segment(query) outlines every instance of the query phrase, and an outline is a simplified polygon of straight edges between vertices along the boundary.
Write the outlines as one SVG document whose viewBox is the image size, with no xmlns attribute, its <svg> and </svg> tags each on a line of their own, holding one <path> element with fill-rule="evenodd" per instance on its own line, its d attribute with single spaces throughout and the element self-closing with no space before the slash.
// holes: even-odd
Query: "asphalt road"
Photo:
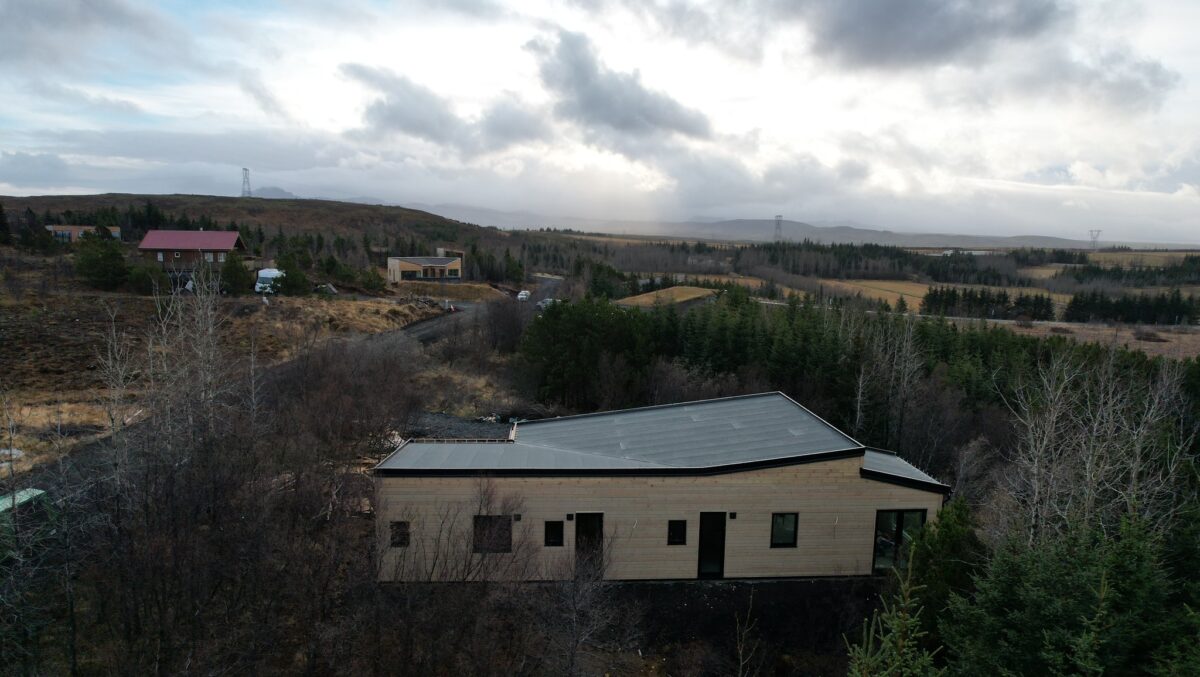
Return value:
<svg viewBox="0 0 1200 677">
<path fill-rule="evenodd" d="M 474 320 L 478 313 L 482 312 L 485 304 L 480 302 L 470 302 L 456 301 L 452 303 L 458 311 L 408 325 L 400 331 L 413 337 L 425 345 L 443 337 L 452 328 L 458 325 L 464 325 Z M 528 303 L 533 304 L 543 299 L 555 298 L 563 278 L 536 274 L 536 286 L 531 292 L 531 298 Z"/>
<path fill-rule="evenodd" d="M 483 304 L 475 302 L 463 302 L 459 301 L 452 304 L 457 308 L 457 312 L 444 314 L 433 318 L 408 325 L 399 331 L 413 337 L 423 344 L 432 342 L 444 336 L 449 330 L 457 325 L 471 322 L 482 310 Z"/>
</svg>

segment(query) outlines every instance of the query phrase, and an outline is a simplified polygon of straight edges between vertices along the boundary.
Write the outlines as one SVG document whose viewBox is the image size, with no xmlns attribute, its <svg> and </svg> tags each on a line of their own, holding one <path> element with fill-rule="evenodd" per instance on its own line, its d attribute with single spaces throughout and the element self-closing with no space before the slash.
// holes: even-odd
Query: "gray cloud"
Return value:
<svg viewBox="0 0 1200 677">
<path fill-rule="evenodd" d="M 1071 12 L 1057 0 L 990 0 L 986 2 L 969 2 L 961 0 L 907 0 L 903 2 L 881 2 L 877 0 L 810 0 L 796 3 L 782 3 L 781 11 L 784 16 L 799 16 L 812 34 L 814 54 L 828 57 L 847 66 L 891 69 L 980 60 L 1000 43 L 1033 39 L 1042 35 L 1069 18 Z"/>
<path fill-rule="evenodd" d="M 760 60 L 764 41 L 783 28 L 802 24 L 812 37 L 813 54 L 853 68 L 897 69 L 980 59 L 1001 43 L 1038 37 L 1070 19 L 1071 12 L 1065 0 L 992 0 L 988 3 L 968 0 L 905 0 L 901 3 L 876 0 L 757 0 L 698 3 L 675 0 L 575 0 L 574 4 L 597 15 L 620 7 L 670 36 L 693 43 L 710 44 L 735 57 Z"/>
<path fill-rule="evenodd" d="M 871 0 L 751 0 L 744 2 L 683 3 L 676 0 L 575 0 L 576 5 L 599 16 L 620 7 L 669 36 L 697 44 L 712 44 L 729 55 L 755 60 L 762 57 L 761 45 L 784 27 L 801 26 L 811 36 L 810 55 L 849 70 L 898 71 L 953 66 L 966 66 L 977 80 L 961 87 L 970 94 L 950 97 L 981 104 L 1012 95 L 1047 97 L 1089 97 L 1109 107 L 1137 112 L 1156 109 L 1179 81 L 1179 76 L 1158 61 L 1134 54 L 1121 44 L 1110 44 L 1101 55 L 1079 57 L 1082 50 L 1072 44 L 1079 30 L 1077 15 L 1071 0 L 906 0 L 902 2 Z"/>
<path fill-rule="evenodd" d="M 364 114 L 364 121 L 370 134 L 385 135 L 398 132 L 433 142 L 440 145 L 455 145 L 464 135 L 464 124 L 451 109 L 449 102 L 425 87 L 392 72 L 359 64 L 342 64 L 341 69 L 343 74 L 362 83 L 383 94 L 381 98 L 369 104 Z"/>
<path fill-rule="evenodd" d="M 499 150 L 517 143 L 544 139 L 549 136 L 549 127 L 539 115 L 528 109 L 514 96 L 506 95 L 489 107 L 478 121 L 469 121 L 458 116 L 448 101 L 428 88 L 393 72 L 358 64 L 342 64 L 342 74 L 363 83 L 383 95 L 368 105 L 364 113 L 364 127 L 357 134 L 370 137 L 384 137 L 398 133 L 456 149 L 468 155 Z"/>
<path fill-rule="evenodd" d="M 167 163 L 206 163 L 266 170 L 295 170 L 337 165 L 339 161 L 353 156 L 355 149 L 333 134 L 294 131 L 279 133 L 257 130 L 214 131 L 210 133 L 145 130 L 68 130 L 64 131 L 46 131 L 40 134 L 41 144 L 45 150 L 66 154 L 117 157 Z"/>
<path fill-rule="evenodd" d="M 69 165 L 56 155 L 41 153 L 9 152 L 0 152 L 0 182 L 19 187 L 34 187 L 60 185 L 69 180 Z"/>
<path fill-rule="evenodd" d="M 22 91 L 46 100 L 67 105 L 74 109 L 86 108 L 98 112 L 131 115 L 142 114 L 143 110 L 135 103 L 127 100 L 98 95 L 93 95 L 81 90 L 43 79 L 35 79 L 25 83 Z"/>
<path fill-rule="evenodd" d="M 138 55 L 147 59 L 148 65 L 158 68 L 167 63 L 200 66 L 191 36 L 167 16 L 154 9 L 124 0 L 39 0 L 32 2 L 8 0 L 0 3 L 0 65 L 20 64 L 28 69 L 65 68 L 76 70 L 93 70 L 118 66 L 129 67 L 128 55 Z"/>
<path fill-rule="evenodd" d="M 556 44 L 550 45 L 543 41 L 531 42 L 528 47 L 540 58 L 540 71 L 543 84 L 560 98 L 554 109 L 560 117 L 573 121 L 594 132 L 612 132 L 638 137 L 675 133 L 694 138 L 709 138 L 712 133 L 711 125 L 704 113 L 686 107 L 666 94 L 652 90 L 643 85 L 637 73 L 620 73 L 608 69 L 600 63 L 588 38 L 582 34 L 560 31 Z"/>
<path fill-rule="evenodd" d="M 478 131 L 482 147 L 488 150 L 495 150 L 504 148 L 514 144 L 530 141 L 548 139 L 552 131 L 543 117 L 527 109 L 513 96 L 506 96 L 493 104 L 485 113 L 479 122 Z"/>
<path fill-rule="evenodd" d="M 261 110 L 271 116 L 283 118 L 289 117 L 282 105 L 255 71 L 244 71 L 239 78 L 239 87 L 254 100 Z"/>
<path fill-rule="evenodd" d="M 1063 92 L 1086 101 L 1100 102 L 1110 108 L 1139 112 L 1157 109 L 1168 95 L 1180 82 L 1180 76 L 1157 61 L 1139 57 L 1126 49 L 1114 48 L 1086 60 L 1071 57 L 1061 52 L 1039 60 L 1037 65 L 1016 82 L 1031 93 L 1053 96 Z"/>
</svg>

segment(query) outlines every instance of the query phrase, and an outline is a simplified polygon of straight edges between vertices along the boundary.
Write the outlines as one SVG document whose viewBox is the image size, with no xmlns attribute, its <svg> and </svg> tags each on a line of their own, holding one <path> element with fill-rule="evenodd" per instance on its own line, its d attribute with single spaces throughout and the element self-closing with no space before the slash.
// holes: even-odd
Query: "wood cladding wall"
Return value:
<svg viewBox="0 0 1200 677">
<path fill-rule="evenodd" d="M 886 509 L 924 509 L 932 520 L 942 504 L 942 494 L 859 477 L 860 456 L 798 465 L 709 476 L 685 477 L 380 477 L 376 479 L 376 518 L 382 553 L 381 580 L 501 578 L 555 579 L 571 575 L 576 525 L 567 515 L 602 512 L 609 560 L 606 578 L 623 580 L 686 579 L 697 578 L 700 512 L 737 513 L 726 521 L 724 576 L 728 578 L 846 576 L 871 574 L 876 510 Z M 472 521 L 475 514 L 520 514 L 520 521 L 513 521 L 513 554 L 472 554 Z M 778 512 L 798 512 L 798 536 L 795 548 L 771 548 L 771 516 Z M 543 546 L 545 521 L 563 521 L 563 546 Z M 409 522 L 409 545 L 390 548 L 390 522 Z M 687 520 L 685 545 L 667 545 L 669 520 Z"/>
</svg>

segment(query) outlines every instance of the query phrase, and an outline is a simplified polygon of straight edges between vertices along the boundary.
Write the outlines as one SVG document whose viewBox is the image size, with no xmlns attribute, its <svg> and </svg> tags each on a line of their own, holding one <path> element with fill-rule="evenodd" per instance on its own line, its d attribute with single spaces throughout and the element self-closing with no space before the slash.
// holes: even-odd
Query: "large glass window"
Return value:
<svg viewBox="0 0 1200 677">
<path fill-rule="evenodd" d="M 510 553 L 512 549 L 512 516 L 475 515 L 474 519 L 473 552 L 478 553 Z"/>
<path fill-rule="evenodd" d="M 797 544 L 797 535 L 798 513 L 773 513 L 771 524 L 771 535 L 770 548 L 795 548 Z"/>
<path fill-rule="evenodd" d="M 883 510 L 877 511 L 874 542 L 873 570 L 876 575 L 883 574 L 893 568 L 901 570 L 906 568 L 909 551 L 913 540 L 924 524 L 927 510 L 922 509 L 917 510 Z"/>
</svg>

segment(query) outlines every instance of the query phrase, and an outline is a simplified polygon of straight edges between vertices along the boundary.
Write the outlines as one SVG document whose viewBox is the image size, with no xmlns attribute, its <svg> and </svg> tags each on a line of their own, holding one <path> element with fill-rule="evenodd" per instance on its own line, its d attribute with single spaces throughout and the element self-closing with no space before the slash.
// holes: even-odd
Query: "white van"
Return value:
<svg viewBox="0 0 1200 677">
<path fill-rule="evenodd" d="M 255 293 L 275 293 L 278 280 L 286 275 L 284 272 L 273 268 L 266 268 L 259 271 L 258 277 L 255 284 Z"/>
<path fill-rule="evenodd" d="M 519 301 L 528 301 L 530 298 L 530 292 L 526 290 L 522 290 L 517 294 L 516 299 Z"/>
</svg>

